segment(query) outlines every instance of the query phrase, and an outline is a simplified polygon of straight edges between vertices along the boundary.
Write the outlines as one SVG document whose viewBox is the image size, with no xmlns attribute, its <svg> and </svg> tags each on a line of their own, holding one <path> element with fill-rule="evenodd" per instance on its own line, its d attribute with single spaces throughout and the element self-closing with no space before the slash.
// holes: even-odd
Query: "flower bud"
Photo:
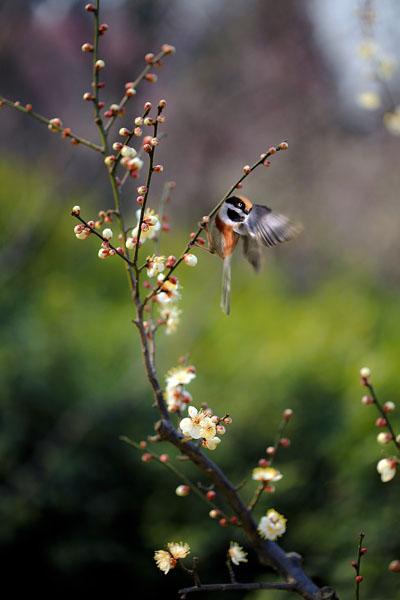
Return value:
<svg viewBox="0 0 400 600">
<path fill-rule="evenodd" d="M 136 127 L 134 130 L 134 135 L 138 137 L 140 137 L 142 134 L 142 129 L 140 127 Z"/>
<path fill-rule="evenodd" d="M 398 573 L 400 572 L 400 560 L 394 560 L 390 562 L 389 567 L 388 567 L 391 572 Z"/>
<path fill-rule="evenodd" d="M 156 74 L 152 73 L 149 73 L 145 75 L 145 79 L 150 82 L 152 83 L 156 83 L 158 79 L 158 76 Z"/>
<path fill-rule="evenodd" d="M 363 577 L 359 575 L 356 576 L 356 581 L 359 582 L 363 581 Z"/>
<path fill-rule="evenodd" d="M 361 400 L 361 403 L 364 405 L 368 405 L 374 403 L 374 401 L 372 397 L 368 395 L 364 395 Z"/>
<path fill-rule="evenodd" d="M 214 519 L 220 518 L 219 517 L 221 513 L 218 509 L 214 509 L 209 512 L 209 516 Z"/>
<path fill-rule="evenodd" d="M 288 447 L 290 446 L 290 442 L 289 438 L 281 438 L 279 442 L 280 446 L 283 447 Z"/>
<path fill-rule="evenodd" d="M 382 432 L 377 435 L 377 442 L 381 445 L 385 445 L 389 443 L 392 439 L 392 435 L 390 433 L 384 432 Z"/>
<path fill-rule="evenodd" d="M 105 62 L 102 60 L 100 59 L 96 61 L 95 65 L 95 69 L 99 71 L 100 70 L 102 70 L 105 66 Z"/>
<path fill-rule="evenodd" d="M 150 117 L 145 117 L 143 123 L 144 121 L 144 125 L 149 126 L 155 125 L 154 124 L 154 120 Z"/>
<path fill-rule="evenodd" d="M 275 487 L 275 486 L 271 484 L 267 484 L 264 488 L 264 491 L 267 493 L 274 493 L 276 488 Z"/>
<path fill-rule="evenodd" d="M 104 259 L 108 257 L 109 255 L 109 250 L 106 248 L 100 248 L 100 250 L 98 252 L 98 256 L 100 259 Z"/>
<path fill-rule="evenodd" d="M 223 420 L 226 425 L 231 425 L 232 423 L 232 418 L 230 416 L 226 416 Z"/>
<path fill-rule="evenodd" d="M 284 150 L 288 149 L 288 143 L 285 141 L 284 141 L 280 143 L 278 147 L 280 150 Z"/>
<path fill-rule="evenodd" d="M 104 238 L 108 240 L 112 238 L 113 234 L 112 230 L 108 228 L 107 228 L 103 230 L 102 234 Z"/>
<path fill-rule="evenodd" d="M 182 496 L 180 497 L 186 496 L 190 493 L 190 489 L 189 486 L 185 485 L 181 485 L 176 488 L 175 492 L 177 496 Z"/>
<path fill-rule="evenodd" d="M 131 133 L 132 132 L 128 129 L 124 127 L 122 128 L 120 128 L 119 133 L 120 136 L 125 137 L 129 136 Z"/>
<path fill-rule="evenodd" d="M 115 161 L 116 157 L 113 155 L 108 155 L 104 160 L 104 161 L 107 166 L 111 166 Z"/>
<path fill-rule="evenodd" d="M 169 460 L 169 455 L 167 454 L 164 454 L 160 455 L 160 461 L 164 463 L 168 462 Z"/>
<path fill-rule="evenodd" d="M 112 146 L 113 150 L 116 151 L 120 151 L 122 149 L 123 145 L 122 143 L 118 142 L 114 142 Z"/>
<path fill-rule="evenodd" d="M 251 173 L 251 167 L 248 165 L 247 165 L 243 167 L 243 172 L 247 175 Z"/>
<path fill-rule="evenodd" d="M 126 90 L 125 94 L 128 98 L 132 97 L 136 95 L 136 91 L 135 88 L 131 87 Z"/>
<path fill-rule="evenodd" d="M 77 205 L 72 208 L 72 213 L 75 214 L 79 215 L 81 211 L 81 210 L 80 206 Z"/>
<path fill-rule="evenodd" d="M 224 435 L 226 432 L 226 430 L 224 426 L 219 424 L 216 426 L 216 430 L 219 435 Z"/>
<path fill-rule="evenodd" d="M 92 44 L 88 43 L 84 43 L 81 47 L 82 52 L 87 53 L 93 52 L 94 48 Z"/>
<path fill-rule="evenodd" d="M 213 500 L 216 496 L 216 492 L 212 490 L 211 490 L 206 493 L 206 496 L 208 500 Z"/>
<path fill-rule="evenodd" d="M 140 194 L 145 194 L 147 191 L 147 187 L 145 186 L 141 186 L 137 187 L 137 192 Z"/>
<path fill-rule="evenodd" d="M 146 102 L 144 106 L 144 110 L 148 112 L 149 111 L 152 109 L 152 105 L 151 102 Z"/>
<path fill-rule="evenodd" d="M 184 257 L 184 261 L 188 266 L 193 267 L 197 265 L 198 260 L 196 256 L 192 254 L 185 254 Z"/>
<path fill-rule="evenodd" d="M 219 520 L 219 524 L 222 526 L 227 526 L 228 522 L 226 518 L 223 518 Z"/>
<path fill-rule="evenodd" d="M 153 53 L 147 53 L 145 56 L 145 62 L 149 64 L 151 64 L 152 63 L 155 56 Z"/>
<path fill-rule="evenodd" d="M 92 4 L 86 4 L 85 6 L 85 10 L 89 12 L 95 12 L 96 10 L 94 5 Z"/>
<path fill-rule="evenodd" d="M 94 95 L 89 92 L 85 92 L 83 95 L 83 100 L 88 101 L 93 101 L 94 99 Z"/>
<path fill-rule="evenodd" d="M 172 255 L 169 255 L 167 259 L 166 266 L 167 268 L 171 268 L 175 265 L 176 261 L 176 257 Z"/>
<path fill-rule="evenodd" d="M 385 418 L 381 417 L 379 417 L 376 421 L 375 423 L 377 427 L 385 427 L 387 424 L 387 422 Z"/>
<path fill-rule="evenodd" d="M 123 145 L 121 149 L 121 154 L 123 157 L 127 157 L 134 158 L 137 154 L 136 150 L 132 147 L 125 145 Z"/>
<path fill-rule="evenodd" d="M 108 29 L 108 25 L 106 24 L 101 24 L 99 27 L 99 33 L 100 35 L 104 35 L 104 34 Z"/>
<path fill-rule="evenodd" d="M 360 376 L 365 379 L 371 376 L 371 371 L 368 367 L 364 367 L 360 369 Z"/>
<path fill-rule="evenodd" d="M 163 172 L 163 165 L 156 165 L 153 167 L 153 171 L 157 173 L 159 173 Z"/>
<path fill-rule="evenodd" d="M 266 459 L 264 458 L 262 458 L 258 460 L 258 465 L 261 467 L 265 467 L 269 466 L 270 462 Z"/>
<path fill-rule="evenodd" d="M 137 126 L 141 126 L 143 123 L 143 118 L 141 117 L 137 117 L 136 116 L 135 121 L 134 121 Z"/>
<path fill-rule="evenodd" d="M 148 453 L 143 453 L 145 454 L 142 454 L 141 460 L 144 462 L 148 462 L 152 459 L 152 455 Z"/>
<path fill-rule="evenodd" d="M 152 146 L 156 146 L 159 145 L 159 141 L 158 138 L 154 137 L 156 138 L 152 138 L 150 143 L 151 143 Z"/>
<path fill-rule="evenodd" d="M 161 99 L 159 102 L 158 107 L 161 109 L 165 108 L 167 103 L 165 99 Z"/>
<path fill-rule="evenodd" d="M 274 447 L 272 446 L 270 446 L 266 448 L 266 452 L 269 456 L 273 456 L 275 453 L 276 452 Z"/>
<path fill-rule="evenodd" d="M 274 147 L 270 147 L 268 150 L 267 154 L 272 155 L 276 153 L 277 151 L 278 150 Z"/>
<path fill-rule="evenodd" d="M 391 401 L 388 401 L 384 403 L 383 408 L 384 412 L 388 413 L 394 411 L 396 407 L 395 408 L 395 403 Z"/>
<path fill-rule="evenodd" d="M 291 409 L 285 409 L 283 413 L 283 418 L 287 420 L 289 420 L 293 415 L 293 410 Z"/>
<path fill-rule="evenodd" d="M 167 55 L 170 54 L 174 54 L 176 51 L 175 47 L 169 44 L 163 44 L 161 50 L 162 48 L 162 52 Z"/>
</svg>

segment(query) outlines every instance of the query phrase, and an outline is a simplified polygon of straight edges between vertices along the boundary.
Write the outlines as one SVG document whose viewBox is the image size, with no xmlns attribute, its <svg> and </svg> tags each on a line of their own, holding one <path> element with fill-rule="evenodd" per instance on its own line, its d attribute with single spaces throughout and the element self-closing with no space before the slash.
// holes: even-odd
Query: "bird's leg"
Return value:
<svg viewBox="0 0 400 600">
<path fill-rule="evenodd" d="M 207 226 L 207 223 L 203 221 L 199 223 L 199 227 L 205 231 L 207 236 L 207 239 L 208 247 L 206 247 L 202 244 L 197 241 L 198 240 L 191 242 L 191 246 L 195 246 L 202 249 L 203 250 L 209 252 L 209 253 L 214 255 L 215 251 L 211 249 L 212 245 L 210 233 Z"/>
</svg>

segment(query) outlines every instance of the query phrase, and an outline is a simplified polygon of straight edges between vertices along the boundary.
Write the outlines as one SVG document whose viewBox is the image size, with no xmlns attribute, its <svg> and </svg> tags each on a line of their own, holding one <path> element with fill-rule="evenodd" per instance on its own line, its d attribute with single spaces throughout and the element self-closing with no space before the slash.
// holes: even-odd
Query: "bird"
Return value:
<svg viewBox="0 0 400 600">
<path fill-rule="evenodd" d="M 274 211 L 267 206 L 254 204 L 246 197 L 237 195 L 229 197 L 225 200 L 213 219 L 207 225 L 207 219 L 203 219 L 202 226 L 206 233 L 208 242 L 208 248 L 198 245 L 212 254 L 216 254 L 223 259 L 223 268 L 221 306 L 226 315 L 230 315 L 231 269 L 231 257 L 239 241 L 242 240 L 244 256 L 252 266 L 255 272 L 259 272 L 262 265 L 262 246 L 271 247 L 283 242 L 288 241 L 297 236 L 302 229 L 301 225 L 293 222 L 287 217 Z"/>
</svg>

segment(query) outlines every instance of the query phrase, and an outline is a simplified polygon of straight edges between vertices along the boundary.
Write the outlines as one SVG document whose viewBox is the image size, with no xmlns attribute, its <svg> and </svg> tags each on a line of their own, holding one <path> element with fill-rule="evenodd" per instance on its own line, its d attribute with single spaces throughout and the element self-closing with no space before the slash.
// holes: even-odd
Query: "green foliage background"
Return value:
<svg viewBox="0 0 400 600">
<path fill-rule="evenodd" d="M 122 262 L 97 260 L 97 242 L 91 237 L 84 243 L 75 239 L 69 209 L 79 203 L 88 219 L 96 210 L 87 198 L 69 197 L 61 204 L 50 201 L 52 186 L 40 172 L 24 172 L 24 182 L 11 162 L 0 166 L 2 216 L 7 215 L 7 227 L 3 226 L 3 291 L 1 297 L 2 339 L 0 360 L 2 408 L 0 509 L 3 515 L 0 532 L 5 582 L 10 578 L 17 593 L 34 584 L 47 591 L 56 586 L 60 597 L 76 592 L 132 593 L 145 590 L 171 598 L 188 579 L 176 569 L 167 577 L 156 570 L 151 554 L 170 540 L 186 540 L 201 560 L 200 573 L 204 582 L 226 580 L 224 555 L 231 539 L 247 546 L 238 528 L 222 528 L 207 516 L 208 510 L 196 497 L 177 498 L 174 493 L 177 483 L 159 464 L 143 464 L 138 453 L 117 440 L 122 433 L 138 441 L 152 433 L 152 424 L 157 417 L 143 369 Z M 352 598 L 354 573 L 349 563 L 355 558 L 357 535 L 364 530 L 368 553 L 363 561 L 363 598 L 399 599 L 398 576 L 387 571 L 389 561 L 399 557 L 398 506 L 399 477 L 383 486 L 374 468 L 382 453 L 376 442 L 375 408 L 360 405 L 359 367 L 369 365 L 380 399 L 397 401 L 400 379 L 397 351 L 400 337 L 399 290 L 376 283 L 361 267 L 341 258 L 327 274 L 311 285 L 302 285 L 293 257 L 301 240 L 267 253 L 265 270 L 256 278 L 238 256 L 234 266 L 231 318 L 225 318 L 219 307 L 221 265 L 217 258 L 199 253 L 198 268 L 181 267 L 183 317 L 178 333 L 169 337 L 160 331 L 158 343 L 158 371 L 163 375 L 186 352 L 197 369 L 197 377 L 189 388 L 196 406 L 206 401 L 218 415 L 229 411 L 234 421 L 213 457 L 235 483 L 247 476 L 273 440 L 283 409 L 291 407 L 295 414 L 286 430 L 293 444 L 279 453 L 276 465 L 285 474 L 274 496 L 264 495 L 256 510 L 257 518 L 272 506 L 288 517 L 288 529 L 281 541 L 283 548 L 303 554 L 306 570 L 318 583 L 335 585 L 341 598 Z M 179 254 L 188 235 L 183 229 L 163 239 L 163 252 Z M 248 564 L 239 568 L 239 580 L 266 580 L 250 551 Z M 199 476 L 188 463 L 178 464 L 196 482 Z M 249 499 L 255 486 L 249 481 L 242 493 Z M 193 206 L 193 223 L 200 217 Z M 268 598 L 287 598 L 278 592 Z M 17 565 L 20 578 L 12 575 Z"/>
</svg>

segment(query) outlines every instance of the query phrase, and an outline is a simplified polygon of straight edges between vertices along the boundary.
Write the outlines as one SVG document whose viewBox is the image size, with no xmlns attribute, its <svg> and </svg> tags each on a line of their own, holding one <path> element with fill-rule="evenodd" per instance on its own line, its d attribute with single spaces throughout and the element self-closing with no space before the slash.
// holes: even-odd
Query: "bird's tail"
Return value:
<svg viewBox="0 0 400 600">
<path fill-rule="evenodd" d="M 224 260 L 223 267 L 222 293 L 221 300 L 221 306 L 226 315 L 230 315 L 230 302 L 231 280 L 231 256 L 227 256 Z"/>
</svg>

